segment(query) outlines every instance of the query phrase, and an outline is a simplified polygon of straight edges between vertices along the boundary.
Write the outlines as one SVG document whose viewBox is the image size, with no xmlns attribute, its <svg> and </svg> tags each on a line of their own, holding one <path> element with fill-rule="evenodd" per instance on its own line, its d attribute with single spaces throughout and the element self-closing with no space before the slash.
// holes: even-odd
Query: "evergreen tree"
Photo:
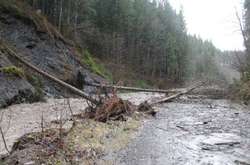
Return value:
<svg viewBox="0 0 250 165">
<path fill-rule="evenodd" d="M 29 0 L 29 3 L 35 8 L 41 10 L 43 14 L 47 15 L 48 19 L 57 26 L 59 30 L 83 47 L 87 49 L 93 54 L 102 59 L 113 61 L 117 64 L 124 64 L 132 68 L 142 79 L 148 77 L 157 77 L 181 81 L 189 75 L 193 75 L 202 74 L 208 70 L 203 67 L 210 67 L 212 63 L 211 58 L 216 50 L 210 42 L 204 42 L 199 38 L 188 36 L 186 31 L 186 27 L 182 10 L 178 13 L 171 7 L 167 0 L 160 1 L 154 0 L 63 0 Z M 197 61 L 195 69 L 192 61 Z"/>
</svg>

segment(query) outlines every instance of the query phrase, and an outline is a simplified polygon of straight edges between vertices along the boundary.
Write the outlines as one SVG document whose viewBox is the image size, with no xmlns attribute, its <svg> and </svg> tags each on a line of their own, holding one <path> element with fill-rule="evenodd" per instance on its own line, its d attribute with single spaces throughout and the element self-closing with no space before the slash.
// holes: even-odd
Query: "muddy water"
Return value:
<svg viewBox="0 0 250 165">
<path fill-rule="evenodd" d="M 160 110 L 155 119 L 146 122 L 138 137 L 124 150 L 114 155 L 112 159 L 116 156 L 115 164 L 128 165 L 197 165 L 246 165 L 250 164 L 250 111 L 249 107 L 244 107 L 226 100 L 220 100 L 202 99 L 202 101 L 196 97 L 189 97 L 193 99 L 184 98 L 176 102 L 163 105 L 156 108 Z"/>
<path fill-rule="evenodd" d="M 67 100 L 63 99 L 50 99 L 43 103 L 25 104 L 14 105 L 4 109 L 0 109 L 0 125 L 3 129 L 6 142 L 9 149 L 11 149 L 15 141 L 22 136 L 28 133 L 34 132 L 41 131 L 41 120 L 43 115 L 43 126 L 47 128 L 56 127 L 50 122 L 57 120 L 61 117 L 64 119 L 68 119 L 70 116 L 69 105 L 67 104 Z M 140 92 L 142 93 L 131 93 L 119 94 L 124 99 L 129 100 L 135 104 L 139 104 L 144 101 L 148 100 L 151 98 L 163 97 L 159 94 L 146 93 Z M 87 106 L 86 101 L 81 99 L 70 99 L 71 108 L 74 114 L 78 114 L 84 111 Z M 5 148 L 1 137 L 0 140 L 0 156 L 6 154 L 7 152 Z M 72 122 L 70 121 L 65 124 L 65 128 L 71 128 Z"/>
</svg>

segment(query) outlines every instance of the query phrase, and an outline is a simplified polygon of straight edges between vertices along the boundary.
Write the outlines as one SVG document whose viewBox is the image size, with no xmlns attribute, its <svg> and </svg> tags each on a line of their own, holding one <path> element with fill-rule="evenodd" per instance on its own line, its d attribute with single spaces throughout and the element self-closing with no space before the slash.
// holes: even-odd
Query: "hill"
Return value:
<svg viewBox="0 0 250 165">
<path fill-rule="evenodd" d="M 90 67 L 85 64 L 83 59 L 84 55 L 80 53 L 81 51 L 79 47 L 77 47 L 71 42 L 65 39 L 42 15 L 20 1 L 10 1 L 0 0 L 0 83 L 0 107 L 6 106 L 14 103 L 18 103 L 26 101 L 36 101 L 40 99 L 44 96 L 54 97 L 67 96 L 73 96 L 70 92 L 65 90 L 59 86 L 45 79 L 19 63 L 16 59 L 12 58 L 6 48 L 6 46 L 17 53 L 23 59 L 36 66 L 40 69 L 58 78 L 87 92 L 93 92 L 94 88 L 83 86 L 83 82 L 94 82 L 99 83 L 105 81 L 103 76 L 92 72 Z"/>
</svg>

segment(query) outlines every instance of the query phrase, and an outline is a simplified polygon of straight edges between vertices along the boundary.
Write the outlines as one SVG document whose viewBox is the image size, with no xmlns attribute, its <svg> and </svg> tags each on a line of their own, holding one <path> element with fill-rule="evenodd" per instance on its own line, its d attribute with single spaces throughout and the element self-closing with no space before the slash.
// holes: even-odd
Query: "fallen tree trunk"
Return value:
<svg viewBox="0 0 250 165">
<path fill-rule="evenodd" d="M 179 89 L 166 90 L 156 89 L 147 89 L 132 87 L 119 86 L 113 85 L 107 85 L 87 83 L 86 85 L 96 87 L 102 88 L 113 89 L 124 90 L 131 91 L 144 92 L 148 92 L 163 93 L 173 93 L 183 91 Z"/>
<path fill-rule="evenodd" d="M 155 106 L 155 105 L 163 103 L 168 102 L 185 94 L 189 93 L 195 89 L 203 85 L 205 82 L 200 82 L 195 85 L 184 90 L 183 91 L 173 95 L 159 100 L 148 104 L 152 105 L 150 106 Z"/>
<path fill-rule="evenodd" d="M 96 105 L 100 104 L 99 103 L 97 100 L 89 96 L 84 92 L 69 84 L 49 74 L 44 71 L 41 70 L 32 64 L 28 62 L 24 59 L 20 57 L 17 53 L 7 46 L 7 45 L 0 41 L 0 42 L 8 52 L 9 54 L 10 55 L 15 58 L 20 62 L 29 68 L 40 74 L 45 77 L 57 83 L 63 87 L 67 89 L 80 96 Z"/>
</svg>

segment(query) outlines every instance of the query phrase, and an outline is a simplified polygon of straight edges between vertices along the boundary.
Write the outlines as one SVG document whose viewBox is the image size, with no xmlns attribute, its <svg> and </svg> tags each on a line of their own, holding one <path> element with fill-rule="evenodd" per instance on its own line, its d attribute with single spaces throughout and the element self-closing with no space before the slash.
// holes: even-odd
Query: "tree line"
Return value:
<svg viewBox="0 0 250 165">
<path fill-rule="evenodd" d="M 203 76 L 209 73 L 213 73 L 215 69 L 215 64 L 214 57 L 221 53 L 210 41 L 204 41 L 198 37 L 188 35 L 182 10 L 178 12 L 173 9 L 167 0 L 158 1 L 154 0 L 69 0 L 28 0 L 28 3 L 36 9 L 40 11 L 67 37 L 73 40 L 79 45 L 86 49 L 100 59 L 112 61 L 117 64 L 122 64 L 132 68 L 138 75 L 142 79 L 146 77 L 156 77 L 165 78 L 177 81 L 181 81 L 189 76 L 196 77 Z"/>
</svg>

